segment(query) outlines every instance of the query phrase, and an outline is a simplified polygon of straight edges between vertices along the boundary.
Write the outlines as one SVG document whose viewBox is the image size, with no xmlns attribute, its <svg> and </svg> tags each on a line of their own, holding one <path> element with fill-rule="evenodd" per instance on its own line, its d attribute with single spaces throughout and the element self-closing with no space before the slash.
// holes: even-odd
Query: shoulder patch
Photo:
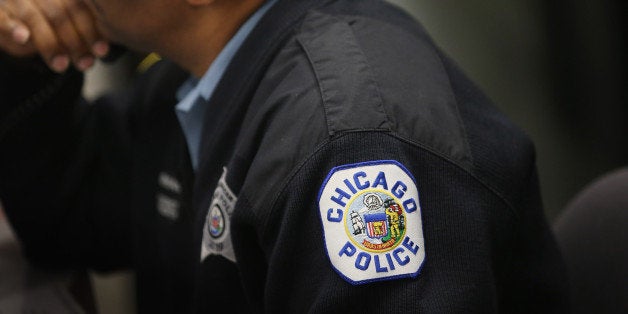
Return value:
<svg viewBox="0 0 628 314">
<path fill-rule="evenodd" d="M 332 266 L 344 279 L 354 285 L 377 281 L 417 276 L 425 259 L 425 251 L 419 195 L 415 179 L 403 165 L 394 160 L 382 160 L 345 165 L 332 168 L 319 193 L 319 210 L 322 223 L 325 245 Z"/>
</svg>

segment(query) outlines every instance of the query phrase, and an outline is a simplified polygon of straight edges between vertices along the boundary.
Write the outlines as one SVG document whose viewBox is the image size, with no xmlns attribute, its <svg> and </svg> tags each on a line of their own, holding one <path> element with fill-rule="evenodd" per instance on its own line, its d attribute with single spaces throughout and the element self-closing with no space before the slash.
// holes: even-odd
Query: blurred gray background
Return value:
<svg viewBox="0 0 628 314">
<path fill-rule="evenodd" d="M 626 1 L 544 0 L 468 0 L 464 1 L 444 0 L 390 0 L 413 14 L 425 27 L 440 47 L 455 60 L 495 103 L 502 110 L 534 140 L 537 150 L 537 161 L 546 213 L 552 222 L 571 198 L 588 183 L 605 172 L 627 164 L 628 158 L 626 137 L 628 124 L 626 42 Z"/>
</svg>

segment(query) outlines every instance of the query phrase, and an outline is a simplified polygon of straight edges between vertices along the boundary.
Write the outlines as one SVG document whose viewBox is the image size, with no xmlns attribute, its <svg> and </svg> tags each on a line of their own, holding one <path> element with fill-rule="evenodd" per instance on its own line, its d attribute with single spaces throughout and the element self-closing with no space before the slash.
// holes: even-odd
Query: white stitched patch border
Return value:
<svg viewBox="0 0 628 314">
<path fill-rule="evenodd" d="M 413 278 L 418 275 L 425 259 L 425 252 L 420 203 L 416 181 L 410 172 L 399 162 L 392 160 L 379 160 L 345 165 L 333 168 L 327 177 L 319 192 L 319 209 L 323 230 L 325 246 L 332 266 L 345 280 L 355 285 L 378 281 L 409 277 Z"/>
</svg>

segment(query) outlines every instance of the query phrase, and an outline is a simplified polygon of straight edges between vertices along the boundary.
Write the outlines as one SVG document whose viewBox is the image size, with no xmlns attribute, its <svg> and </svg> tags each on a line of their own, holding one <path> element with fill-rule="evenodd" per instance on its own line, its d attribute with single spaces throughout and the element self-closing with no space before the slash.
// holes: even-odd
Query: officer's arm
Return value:
<svg viewBox="0 0 628 314">
<path fill-rule="evenodd" d="M 234 241 L 238 263 L 252 300 L 260 300 L 266 312 L 352 312 L 358 310 L 370 312 L 417 312 L 438 313 L 557 310 L 563 303 L 562 274 L 555 245 L 543 219 L 533 161 L 528 159 L 520 165 L 529 169 L 525 177 L 513 178 L 520 197 L 516 206 L 467 169 L 437 154 L 387 133 L 377 132 L 354 132 L 339 136 L 325 145 L 286 179 L 278 196 L 266 211 L 263 204 L 248 200 L 251 204 L 233 217 Z M 392 225 L 386 221 L 385 209 L 397 207 L 405 224 Z M 259 243 L 260 249 L 253 248 L 250 243 Z"/>
</svg>

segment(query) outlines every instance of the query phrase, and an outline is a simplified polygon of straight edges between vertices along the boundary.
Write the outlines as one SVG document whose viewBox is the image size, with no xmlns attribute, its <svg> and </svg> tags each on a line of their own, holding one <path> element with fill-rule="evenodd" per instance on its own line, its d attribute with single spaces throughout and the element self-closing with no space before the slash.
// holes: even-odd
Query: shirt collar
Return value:
<svg viewBox="0 0 628 314">
<path fill-rule="evenodd" d="M 224 74 L 230 62 L 245 40 L 261 18 L 277 0 L 272 0 L 267 2 L 261 7 L 246 21 L 218 55 L 204 75 L 199 79 L 191 77 L 179 88 L 176 95 L 179 102 L 176 106 L 175 111 L 186 140 L 192 166 L 195 171 L 198 167 L 200 148 L 200 143 L 202 138 L 203 124 L 205 113 L 210 99 L 218 83 Z"/>
<path fill-rule="evenodd" d="M 176 95 L 179 102 L 176 107 L 176 111 L 187 112 L 199 102 L 196 101 L 199 96 L 208 103 L 216 87 L 226 70 L 230 62 L 246 38 L 264 15 L 277 0 L 269 0 L 253 14 L 240 28 L 219 54 L 202 77 L 199 79 L 191 77 L 179 88 Z"/>
</svg>

